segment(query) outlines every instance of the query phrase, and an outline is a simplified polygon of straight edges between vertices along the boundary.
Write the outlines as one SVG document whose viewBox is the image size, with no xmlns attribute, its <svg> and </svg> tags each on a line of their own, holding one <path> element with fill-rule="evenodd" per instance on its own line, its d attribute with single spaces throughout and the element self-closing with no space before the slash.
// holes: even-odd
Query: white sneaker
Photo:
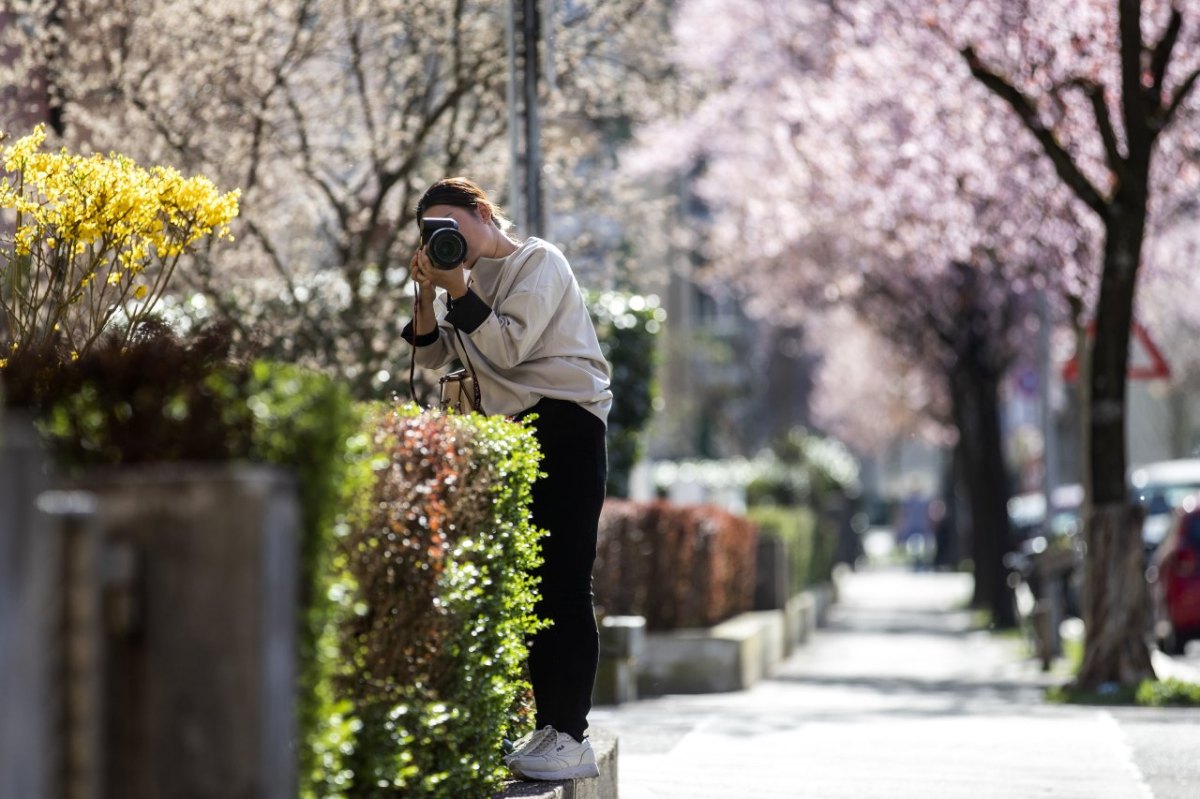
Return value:
<svg viewBox="0 0 1200 799">
<path fill-rule="evenodd" d="M 546 727 L 550 734 L 542 735 L 533 746 L 518 754 L 505 758 L 509 767 L 517 776 L 532 780 L 560 780 L 597 777 L 599 773 L 594 754 L 588 740 L 579 742 L 569 735 Z"/>
<path fill-rule="evenodd" d="M 502 743 L 503 755 L 506 762 L 511 758 L 534 746 L 540 741 L 542 737 L 548 734 L 553 734 L 554 730 L 548 725 L 540 729 L 536 729 L 522 736 L 515 741 L 511 741 L 504 739 Z"/>
</svg>

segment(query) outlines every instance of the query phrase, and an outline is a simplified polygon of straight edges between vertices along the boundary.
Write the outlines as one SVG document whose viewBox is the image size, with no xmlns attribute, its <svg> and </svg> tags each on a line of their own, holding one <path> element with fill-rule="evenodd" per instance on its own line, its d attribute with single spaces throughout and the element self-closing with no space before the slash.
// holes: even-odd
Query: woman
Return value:
<svg viewBox="0 0 1200 799">
<path fill-rule="evenodd" d="M 520 740 L 505 758 L 512 772 L 524 778 L 554 780 L 598 775 L 595 758 L 585 735 L 598 656 L 598 639 L 592 602 L 591 575 L 596 552 L 597 525 L 604 496 L 607 469 L 605 441 L 606 422 L 612 399 L 609 367 L 601 352 L 591 319 L 568 261 L 554 245 L 532 236 L 521 243 L 507 236 L 508 223 L 479 187 L 465 178 L 449 178 L 430 186 L 416 207 L 417 218 L 454 218 L 468 246 L 465 261 L 453 270 L 434 267 L 423 248 L 414 253 L 410 268 L 419 289 L 415 318 L 402 335 L 414 345 L 417 363 L 428 368 L 443 368 L 457 357 L 474 368 L 486 413 L 528 418 L 543 455 L 541 470 L 546 474 L 533 486 L 532 523 L 550 532 L 542 541 L 544 563 L 539 569 L 541 599 L 535 612 L 553 623 L 530 641 L 529 668 L 536 706 L 536 730 Z"/>
</svg>

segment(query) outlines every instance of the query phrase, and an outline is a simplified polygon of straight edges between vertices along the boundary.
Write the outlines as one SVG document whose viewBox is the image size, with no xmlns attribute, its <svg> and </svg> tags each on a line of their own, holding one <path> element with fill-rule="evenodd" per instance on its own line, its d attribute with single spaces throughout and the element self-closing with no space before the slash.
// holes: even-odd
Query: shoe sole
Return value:
<svg viewBox="0 0 1200 799">
<path fill-rule="evenodd" d="M 551 781 L 585 778 L 594 778 L 599 776 L 598 766 L 592 763 L 558 771 L 540 771 L 520 769 L 510 765 L 511 769 L 523 778 L 532 780 Z"/>
</svg>

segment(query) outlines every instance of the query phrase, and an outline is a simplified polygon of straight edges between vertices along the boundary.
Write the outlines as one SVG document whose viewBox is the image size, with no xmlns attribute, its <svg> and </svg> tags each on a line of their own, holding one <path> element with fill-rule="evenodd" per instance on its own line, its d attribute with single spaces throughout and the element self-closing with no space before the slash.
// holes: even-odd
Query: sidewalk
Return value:
<svg viewBox="0 0 1200 799">
<path fill-rule="evenodd" d="M 1026 797 L 1077 797 L 1081 799 L 1181 799 L 1200 796 L 1200 711 L 1091 708 L 1047 705 L 1040 698 L 1048 679 L 1022 654 L 1020 640 L 970 631 L 970 615 L 962 609 L 970 594 L 969 576 L 879 571 L 846 577 L 828 628 L 795 654 L 774 677 L 743 693 L 653 698 L 617 708 L 595 708 L 591 724 L 616 733 L 620 740 L 620 790 L 622 799 L 709 799 L 802 797 L 806 799 L 1022 799 Z"/>
</svg>

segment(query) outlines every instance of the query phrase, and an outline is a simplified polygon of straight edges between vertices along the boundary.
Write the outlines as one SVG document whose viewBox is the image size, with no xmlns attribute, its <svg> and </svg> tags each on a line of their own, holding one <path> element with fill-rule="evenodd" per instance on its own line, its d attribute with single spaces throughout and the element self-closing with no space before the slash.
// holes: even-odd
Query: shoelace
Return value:
<svg viewBox="0 0 1200 799">
<path fill-rule="evenodd" d="M 531 750 L 521 753 L 522 757 L 535 756 L 543 755 L 550 751 L 558 749 L 559 743 L 559 739 L 563 734 L 556 731 L 551 727 L 542 729 L 546 729 L 550 732 L 543 736 Z"/>
<path fill-rule="evenodd" d="M 529 745 L 535 738 L 539 738 L 543 736 L 547 728 L 543 728 L 534 730 L 522 736 L 512 743 L 512 754 L 524 754 L 521 750 Z"/>
</svg>

